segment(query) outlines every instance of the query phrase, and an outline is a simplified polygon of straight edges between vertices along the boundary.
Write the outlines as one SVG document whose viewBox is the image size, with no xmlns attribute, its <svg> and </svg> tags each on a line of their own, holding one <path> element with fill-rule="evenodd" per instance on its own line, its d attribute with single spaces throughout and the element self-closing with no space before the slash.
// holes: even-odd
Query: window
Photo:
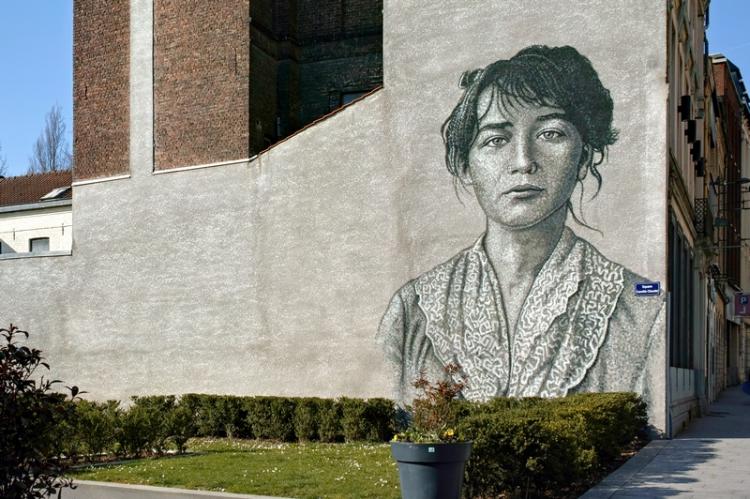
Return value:
<svg viewBox="0 0 750 499">
<path fill-rule="evenodd" d="M 670 243 L 668 277 L 670 289 L 671 312 L 670 329 L 670 366 L 681 368 L 693 368 L 693 352 L 693 314 L 694 310 L 693 295 L 694 278 L 693 273 L 693 252 L 674 217 L 670 217 L 669 228 L 669 239 Z"/>
<path fill-rule="evenodd" d="M 363 96 L 368 92 L 364 91 L 356 91 L 354 92 L 345 92 L 341 94 L 341 100 L 340 105 L 346 105 Z"/>
<path fill-rule="evenodd" d="M 29 240 L 29 252 L 34 253 L 49 252 L 49 237 L 43 238 L 34 238 Z"/>
</svg>

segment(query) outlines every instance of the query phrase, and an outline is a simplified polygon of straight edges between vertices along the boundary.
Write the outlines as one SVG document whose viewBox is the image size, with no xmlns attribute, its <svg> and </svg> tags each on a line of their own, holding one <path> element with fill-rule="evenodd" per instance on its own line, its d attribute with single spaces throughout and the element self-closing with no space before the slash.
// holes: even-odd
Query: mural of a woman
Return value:
<svg viewBox="0 0 750 499">
<path fill-rule="evenodd" d="M 636 391 L 648 399 L 654 394 L 653 380 L 663 380 L 664 309 L 662 297 L 644 298 L 634 296 L 634 283 L 647 280 L 607 258 L 565 225 L 569 215 L 578 224 L 571 200 L 576 185 L 590 175 L 600 188 L 603 179 L 599 169 L 618 134 L 613 127 L 613 101 L 588 59 L 571 47 L 528 46 L 512 57 L 462 75 L 463 96 L 443 126 L 447 168 L 457 181 L 473 191 L 486 216 L 486 230 L 473 245 L 441 264 L 405 284 L 393 297 L 379 326 L 379 338 L 398 372 L 399 396 L 405 402 L 411 400 L 410 384 L 422 369 L 435 378 L 447 362 L 458 362 L 468 379 L 467 399 L 484 400 L 497 396 L 560 396 L 579 391 Z"/>
</svg>

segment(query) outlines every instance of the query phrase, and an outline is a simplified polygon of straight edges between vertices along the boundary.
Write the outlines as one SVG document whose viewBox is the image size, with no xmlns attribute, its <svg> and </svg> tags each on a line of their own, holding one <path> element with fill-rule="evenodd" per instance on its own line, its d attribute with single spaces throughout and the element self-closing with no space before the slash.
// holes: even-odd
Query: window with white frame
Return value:
<svg viewBox="0 0 750 499">
<path fill-rule="evenodd" d="M 32 253 L 40 253 L 49 251 L 49 240 L 48 236 L 43 238 L 33 238 L 29 240 L 29 251 Z"/>
</svg>

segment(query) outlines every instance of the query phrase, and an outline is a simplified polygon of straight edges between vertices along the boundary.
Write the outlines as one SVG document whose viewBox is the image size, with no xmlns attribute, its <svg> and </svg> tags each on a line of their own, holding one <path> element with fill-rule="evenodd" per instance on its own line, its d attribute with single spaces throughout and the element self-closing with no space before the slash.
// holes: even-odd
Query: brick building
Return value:
<svg viewBox="0 0 750 499">
<path fill-rule="evenodd" d="M 382 0 L 259 0 L 227 0 L 219 2 L 159 0 L 153 4 L 153 89 L 149 97 L 153 111 L 153 139 L 154 171 L 246 159 L 337 108 L 382 85 Z M 133 101 L 129 90 L 130 16 L 128 0 L 107 1 L 81 0 L 75 2 L 74 58 L 75 152 L 80 161 L 74 174 L 77 182 L 129 173 L 129 134 L 131 105 L 140 107 L 142 100 Z"/>
<path fill-rule="evenodd" d="M 675 432 L 709 405 L 725 387 L 745 380 L 747 320 L 735 310 L 735 295 L 750 288 L 750 251 L 744 241 L 750 234 L 750 221 L 744 211 L 748 189 L 748 100 L 738 68 L 722 56 L 708 54 L 710 43 L 705 34 L 709 19 L 709 2 L 701 0 L 673 0 L 669 5 L 668 42 L 669 52 L 668 72 L 669 92 L 668 118 L 669 172 L 668 276 L 670 295 L 669 359 L 670 403 L 670 418 Z"/>
<path fill-rule="evenodd" d="M 4 260 L 29 257 L 70 255 L 72 243 L 72 208 L 71 171 L 61 171 L 27 175 L 0 179 L 0 259 Z"/>
<path fill-rule="evenodd" d="M 719 343 L 721 347 L 716 359 L 719 374 L 715 382 L 721 388 L 737 384 L 748 379 L 746 338 L 750 322 L 750 318 L 741 316 L 739 311 L 735 311 L 734 295 L 750 289 L 750 250 L 745 243 L 750 234 L 746 215 L 750 178 L 750 140 L 748 140 L 750 128 L 750 103 L 739 68 L 721 54 L 710 56 L 712 76 L 716 86 L 711 97 L 716 110 L 717 120 L 716 127 L 721 129 L 723 142 L 720 154 L 724 165 L 724 176 L 714 179 L 720 202 L 719 218 L 722 226 L 718 247 L 723 264 L 726 291 L 731 305 L 724 336 Z"/>
</svg>

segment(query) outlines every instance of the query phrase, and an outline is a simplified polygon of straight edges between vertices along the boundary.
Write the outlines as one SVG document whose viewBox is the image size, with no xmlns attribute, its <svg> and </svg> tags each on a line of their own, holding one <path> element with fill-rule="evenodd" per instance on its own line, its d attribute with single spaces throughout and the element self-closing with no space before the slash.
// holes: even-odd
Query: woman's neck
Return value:
<svg viewBox="0 0 750 499">
<path fill-rule="evenodd" d="M 503 282 L 532 279 L 537 275 L 557 244 L 563 232 L 567 213 L 567 209 L 560 209 L 542 221 L 530 227 L 524 228 L 508 228 L 495 223 L 491 220 L 487 220 L 487 230 L 484 242 L 484 248 L 501 286 Z"/>
</svg>

